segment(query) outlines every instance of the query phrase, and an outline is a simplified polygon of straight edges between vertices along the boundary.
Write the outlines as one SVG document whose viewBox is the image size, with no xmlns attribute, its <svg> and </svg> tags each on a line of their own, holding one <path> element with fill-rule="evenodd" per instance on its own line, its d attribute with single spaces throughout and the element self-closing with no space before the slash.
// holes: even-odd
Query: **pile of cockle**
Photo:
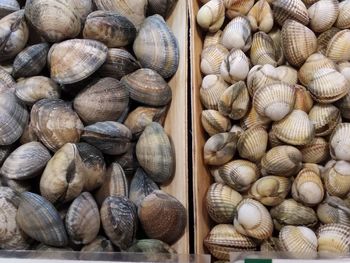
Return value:
<svg viewBox="0 0 350 263">
<path fill-rule="evenodd" d="M 1 170 L 0 205 L 0 249 L 74 250 L 91 251 L 175 252 L 170 246 L 182 236 L 187 221 L 185 208 L 177 199 L 159 189 L 158 184 L 169 183 L 174 172 L 174 150 L 169 139 L 162 126 L 172 95 L 171 89 L 167 82 L 177 71 L 179 59 L 179 50 L 177 41 L 164 19 L 168 17 L 176 4 L 177 0 L 59 0 L 29 0 L 19 3 L 15 0 L 0 0 L 0 160 Z"/>
<path fill-rule="evenodd" d="M 200 67 L 204 77 L 200 89 L 200 98 L 204 108 L 201 117 L 203 127 L 210 137 L 204 147 L 204 160 L 215 180 L 207 192 L 207 209 L 211 218 L 217 223 L 205 239 L 204 244 L 215 257 L 228 260 L 229 251 L 252 250 L 279 250 L 314 255 L 319 252 L 349 253 L 350 246 L 350 124 L 343 120 L 350 119 L 350 8 L 350 0 L 340 2 L 335 0 L 257 0 L 205 0 L 197 15 L 197 22 L 205 34 Z"/>
</svg>

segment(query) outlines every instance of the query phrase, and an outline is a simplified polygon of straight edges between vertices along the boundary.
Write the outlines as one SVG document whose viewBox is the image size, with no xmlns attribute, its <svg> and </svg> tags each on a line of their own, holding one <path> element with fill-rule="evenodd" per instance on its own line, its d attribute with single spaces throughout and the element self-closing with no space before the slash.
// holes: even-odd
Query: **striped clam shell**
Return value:
<svg viewBox="0 0 350 263">
<path fill-rule="evenodd" d="M 308 12 L 310 19 L 310 25 L 311 29 L 315 32 L 323 32 L 329 29 L 330 29 L 337 19 L 339 12 L 339 2 L 336 0 L 322 0 L 315 3 L 308 8 Z"/>
<path fill-rule="evenodd" d="M 327 30 L 319 35 L 317 38 L 317 51 L 325 56 L 327 48 L 328 44 L 335 34 L 336 34 L 341 31 L 339 28 L 335 27 L 332 27 L 328 30 Z"/>
<path fill-rule="evenodd" d="M 319 253 L 329 253 L 344 254 L 349 253 L 350 249 L 350 227 L 343 224 L 326 224 L 322 226 L 317 230 L 318 244 L 318 249 Z"/>
<path fill-rule="evenodd" d="M 294 109 L 297 110 L 301 110 L 307 113 L 309 113 L 309 112 L 313 106 L 314 103 L 310 93 L 304 86 L 300 85 L 295 85 L 295 100 Z"/>
<path fill-rule="evenodd" d="M 350 27 L 350 1 L 348 0 L 344 0 L 346 1 L 341 1 L 339 4 L 339 14 L 336 21 L 335 26 L 340 29 L 345 29 Z"/>
<path fill-rule="evenodd" d="M 335 62 L 344 61 L 350 60 L 350 56 L 347 51 L 349 50 L 350 46 L 350 32 L 349 28 L 344 30 L 340 31 L 333 36 L 329 41 L 325 54 L 328 57 Z"/>
<path fill-rule="evenodd" d="M 287 19 L 292 19 L 302 24 L 307 25 L 309 22 L 309 18 L 306 6 L 305 5 L 301 0 L 277 0 L 272 2 L 274 18 L 280 26 L 283 26 Z"/>
<path fill-rule="evenodd" d="M 338 161 L 332 160 L 327 163 L 325 169 L 322 175 L 325 187 L 329 195 L 340 197 L 342 198 L 346 196 L 350 193 L 350 163 L 345 161 Z"/>
<path fill-rule="evenodd" d="M 315 257 L 317 252 L 317 248 L 318 244 L 316 235 L 312 229 L 302 226 L 285 226 L 280 230 L 279 237 L 280 242 L 283 251 L 305 254 L 309 257 Z"/>
<path fill-rule="evenodd" d="M 320 221 L 324 224 L 338 223 L 343 224 L 350 226 L 350 212 L 349 214 L 350 209 L 349 204 L 348 204 L 342 199 L 338 197 L 332 196 L 328 196 L 322 203 L 318 205 L 317 210 L 317 215 Z"/>
<path fill-rule="evenodd" d="M 222 30 L 218 30 L 217 32 L 207 32 L 204 39 L 203 45 L 203 49 L 204 49 L 209 46 L 214 45 L 220 44 L 222 34 Z"/>
<path fill-rule="evenodd" d="M 221 40 L 222 44 L 229 50 L 234 49 L 240 49 L 244 52 L 248 51 L 251 45 L 252 40 L 251 33 L 251 29 L 249 20 L 245 17 L 239 16 L 230 21 L 226 26 L 223 31 L 222 37 Z"/>
<path fill-rule="evenodd" d="M 331 134 L 337 125 L 337 124 L 341 122 L 341 114 L 338 108 L 334 106 L 331 104 L 315 104 L 309 113 L 309 117 L 310 119 L 313 123 L 315 127 L 315 136 L 326 136 Z"/>
<path fill-rule="evenodd" d="M 196 20 L 199 26 L 205 30 L 207 30 L 210 32 L 216 32 L 220 29 L 224 22 L 225 18 L 225 10 L 224 1 L 222 0 L 215 0 L 211 1 L 207 1 L 199 10 L 196 17 Z"/>
<path fill-rule="evenodd" d="M 258 32 L 254 34 L 250 51 L 250 57 L 253 65 L 259 65 L 270 64 L 274 66 L 277 66 L 277 61 L 275 49 L 275 45 L 271 37 L 267 34 L 263 32 Z"/>
<path fill-rule="evenodd" d="M 220 67 L 220 73 L 222 77 L 223 77 L 225 81 L 232 84 L 239 81 L 244 81 L 246 78 L 249 72 L 250 67 L 250 63 L 248 58 L 241 49 L 232 49 L 228 55 L 224 58 Z"/>
<path fill-rule="evenodd" d="M 201 102 L 207 110 L 208 109 L 218 110 L 218 106 L 220 99 L 222 95 L 228 87 L 229 86 L 225 81 L 222 76 L 218 75 L 208 75 L 203 78 L 202 83 L 200 90 L 200 96 Z"/>
<path fill-rule="evenodd" d="M 222 115 L 219 111 L 211 110 L 203 110 L 201 116 L 201 122 L 204 129 L 210 136 L 214 135 L 214 134 L 226 132 L 230 130 L 231 126 L 231 122 L 229 118 Z"/>
<path fill-rule="evenodd" d="M 242 118 L 240 122 L 240 126 L 245 130 L 246 130 L 255 126 L 261 126 L 267 129 L 271 121 L 269 118 L 260 116 L 257 112 L 253 105 L 250 109 L 250 111 Z"/>
<path fill-rule="evenodd" d="M 266 0 L 260 0 L 255 3 L 255 4 L 250 10 L 246 17 L 249 19 L 253 31 L 259 30 L 263 32 L 268 33 L 272 28 L 274 23 L 273 18 L 273 14 L 271 8 L 269 4 Z"/>
<path fill-rule="evenodd" d="M 329 159 L 329 145 L 325 138 L 319 137 L 315 137 L 310 143 L 300 147 L 299 148 L 303 156 L 303 162 L 308 163 L 322 163 L 327 160 Z"/>
<path fill-rule="evenodd" d="M 0 92 L 5 91 L 13 91 L 15 86 L 16 82 L 10 74 L 5 69 L 0 66 Z"/>
<path fill-rule="evenodd" d="M 330 138 L 330 152 L 333 159 L 341 160 L 350 161 L 350 139 L 348 135 L 350 130 L 350 124 L 348 123 L 339 123 L 335 128 Z"/>
<path fill-rule="evenodd" d="M 226 10 L 226 16 L 230 19 L 232 19 L 236 17 L 246 15 L 253 6 L 254 5 L 254 1 L 252 0 L 223 0 Z"/>
<path fill-rule="evenodd" d="M 221 66 L 223 62 L 227 57 L 229 53 L 229 51 L 224 46 L 220 44 L 215 44 L 217 45 L 212 45 L 208 46 L 202 50 L 201 55 L 201 65 L 200 63 L 201 72 L 206 75 L 214 74 L 216 75 L 220 75 Z"/>
</svg>

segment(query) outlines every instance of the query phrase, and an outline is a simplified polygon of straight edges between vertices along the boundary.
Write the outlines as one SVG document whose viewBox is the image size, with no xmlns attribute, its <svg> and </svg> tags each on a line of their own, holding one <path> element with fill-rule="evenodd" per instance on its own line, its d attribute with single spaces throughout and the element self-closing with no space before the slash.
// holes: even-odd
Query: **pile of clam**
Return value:
<svg viewBox="0 0 350 263">
<path fill-rule="evenodd" d="M 179 50 L 177 40 L 165 22 L 176 4 L 177 0 L 27 0 L 20 3 L 15 0 L 0 0 L 0 162 L 1 170 L 0 205 L 0 248 L 10 250 L 20 249 L 57 250 L 158 252 L 176 253 L 171 247 L 182 235 L 187 221 L 185 208 L 177 199 L 161 190 L 158 184 L 169 183 L 174 173 L 175 156 L 171 142 L 162 125 L 173 93 L 167 82 L 177 71 L 179 59 Z"/>
<path fill-rule="evenodd" d="M 204 76 L 200 90 L 200 98 L 204 108 L 201 117 L 202 125 L 209 137 L 204 147 L 204 159 L 215 181 L 208 189 L 206 199 L 207 211 L 215 224 L 203 243 L 216 258 L 227 260 L 231 251 L 259 250 L 268 251 L 285 251 L 314 256 L 318 253 L 350 253 L 350 122 L 350 66 L 350 0 L 340 2 L 336 0 L 241 0 L 205 0 L 197 15 L 197 23 L 206 34 L 201 59 L 200 69 Z"/>
</svg>

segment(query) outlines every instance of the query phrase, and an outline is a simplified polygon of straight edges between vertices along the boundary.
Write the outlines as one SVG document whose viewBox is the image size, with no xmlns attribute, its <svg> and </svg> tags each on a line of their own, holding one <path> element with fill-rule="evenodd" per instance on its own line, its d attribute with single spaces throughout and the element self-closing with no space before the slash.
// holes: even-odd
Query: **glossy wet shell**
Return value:
<svg viewBox="0 0 350 263">
<path fill-rule="evenodd" d="M 349 253 L 350 249 L 350 227 L 342 224 L 327 224 L 320 227 L 317 232 L 318 242 L 318 251 L 321 253 L 325 252 L 328 253 L 333 253 L 342 254 Z"/>
<path fill-rule="evenodd" d="M 306 6 L 305 5 L 301 0 L 277 0 L 272 3 L 274 17 L 275 19 L 279 24 L 281 27 L 285 23 L 287 19 L 291 19 L 306 25 L 309 23 L 309 18 Z"/>
<path fill-rule="evenodd" d="M 350 124 L 348 123 L 341 123 L 336 126 L 330 138 L 330 151 L 332 158 L 339 160 L 341 160 L 350 161 L 350 140 L 348 135 L 349 133 L 350 128 Z"/>
<path fill-rule="evenodd" d="M 316 234 L 310 229 L 306 227 L 300 226 L 286 226 L 281 229 L 279 236 L 280 243 L 284 251 L 291 252 L 300 253 L 312 256 L 315 256 L 317 251 L 317 246 L 318 244 Z"/>
</svg>

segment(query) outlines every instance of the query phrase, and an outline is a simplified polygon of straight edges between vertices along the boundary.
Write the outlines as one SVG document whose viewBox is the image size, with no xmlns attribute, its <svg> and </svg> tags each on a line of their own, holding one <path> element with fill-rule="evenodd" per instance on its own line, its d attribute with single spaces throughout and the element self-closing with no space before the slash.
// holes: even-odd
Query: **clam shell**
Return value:
<svg viewBox="0 0 350 263">
<path fill-rule="evenodd" d="M 298 253 L 308 255 L 308 257 L 312 257 L 316 256 L 317 251 L 318 241 L 315 233 L 309 228 L 302 226 L 285 226 L 280 230 L 279 237 L 280 243 L 283 251 Z"/>
<path fill-rule="evenodd" d="M 127 107 L 129 103 L 129 93 L 127 87 L 122 83 L 115 79 L 107 77 L 108 78 L 103 78 L 89 85 L 76 96 L 73 103 L 73 107 L 84 123 L 91 124 L 98 122 L 109 121 L 115 120 L 119 118 Z"/>
<path fill-rule="evenodd" d="M 246 78 L 249 72 L 250 63 L 249 60 L 242 50 L 238 49 L 232 49 L 222 62 L 220 68 L 220 73 L 226 82 L 230 83 L 234 83 L 240 81 L 244 81 Z"/>
<path fill-rule="evenodd" d="M 337 124 L 341 122 L 341 114 L 338 108 L 337 108 L 331 104 L 315 104 L 309 113 L 309 118 L 313 123 L 315 127 L 315 136 L 325 136 L 330 135 L 337 125 Z"/>
<path fill-rule="evenodd" d="M 44 145 L 52 151 L 56 151 L 66 143 L 71 142 L 79 142 L 81 134 L 83 130 L 83 125 L 76 113 L 72 109 L 70 104 L 62 100 L 54 99 L 43 99 L 34 104 L 31 111 L 31 124 L 37 136 Z"/>
<path fill-rule="evenodd" d="M 156 190 L 144 198 L 138 209 L 138 213 L 141 224 L 148 237 L 154 239 L 158 239 L 168 244 L 173 244 L 183 235 L 187 222 L 187 215 L 185 207 L 174 197 L 160 190 Z"/>
<path fill-rule="evenodd" d="M 237 149 L 241 157 L 249 160 L 253 162 L 258 162 L 262 158 L 265 153 L 267 148 L 268 138 L 268 134 L 264 128 L 260 126 L 256 126 L 246 130 L 240 137 L 237 144 Z"/>
<path fill-rule="evenodd" d="M 249 109 L 251 110 L 241 119 L 240 124 L 243 129 L 246 130 L 255 126 L 261 126 L 267 129 L 271 121 L 269 118 L 263 117 L 258 114 L 253 106 Z"/>
<path fill-rule="evenodd" d="M 17 0 L 4 0 L 6 1 L 2 1 L 0 5 L 0 19 L 13 12 L 20 10 L 20 6 Z"/>
<path fill-rule="evenodd" d="M 284 142 L 283 142 L 277 138 L 273 130 L 270 130 L 268 134 L 269 140 L 269 145 L 271 148 L 275 148 L 273 147 L 284 145 Z"/>
<path fill-rule="evenodd" d="M 28 118 L 28 113 L 25 107 L 16 97 L 13 93 L 8 91 L 6 92 L 0 92 L 0 115 L 2 116 L 0 120 L 0 128 L 1 126 L 0 135 L 0 145 L 9 145 L 13 143 L 20 138 L 25 128 Z"/>
<path fill-rule="evenodd" d="M 267 239 L 263 241 L 263 242 L 260 246 L 261 251 L 264 252 L 278 252 L 282 251 L 281 245 L 279 239 L 280 238 L 275 237 L 271 237 Z"/>
<path fill-rule="evenodd" d="M 342 224 L 327 224 L 322 226 L 317 230 L 318 244 L 318 251 L 321 253 L 328 253 L 345 254 L 349 253 L 350 249 L 350 227 Z"/>
<path fill-rule="evenodd" d="M 137 211 L 135 205 L 125 197 L 119 196 L 111 196 L 106 198 L 102 205 L 100 212 L 102 225 L 105 232 L 108 237 L 113 243 L 117 247 L 124 250 L 131 246 L 135 238 L 137 227 Z"/>
<path fill-rule="evenodd" d="M 220 99 L 222 95 L 228 87 L 228 85 L 225 81 L 222 76 L 218 75 L 208 75 L 203 78 L 202 84 L 200 90 L 200 96 L 201 102 L 207 110 L 208 109 L 218 110 L 218 105 L 220 101 Z"/>
<path fill-rule="evenodd" d="M 309 18 L 307 9 L 304 3 L 300 0 L 277 0 L 272 2 L 274 18 L 280 26 L 283 26 L 288 19 L 291 19 L 304 25 L 307 25 L 309 22 Z"/>
<path fill-rule="evenodd" d="M 222 0 L 215 0 L 211 1 L 207 1 L 199 10 L 196 17 L 196 20 L 199 26 L 205 30 L 207 30 L 210 32 L 216 32 L 220 29 L 224 22 L 225 18 L 225 10 L 224 1 Z"/>
<path fill-rule="evenodd" d="M 27 78 L 19 80 L 15 86 L 15 94 L 21 101 L 30 106 L 42 99 L 60 99 L 61 90 L 59 86 L 55 82 L 49 78 L 42 76 L 35 76 L 33 77 Z"/>
<path fill-rule="evenodd" d="M 298 110 L 294 110 L 283 119 L 273 124 L 272 128 L 276 135 L 278 139 L 286 143 L 293 145 L 304 145 L 309 143 L 313 138 L 315 134 L 315 130 L 314 125 L 311 121 L 308 116 L 304 111 Z"/>
<path fill-rule="evenodd" d="M 148 0 L 147 13 L 148 15 L 158 14 L 164 17 L 165 19 L 169 17 L 176 5 L 178 1 L 179 0 Z"/>
<path fill-rule="evenodd" d="M 226 132 L 230 130 L 231 126 L 231 124 L 230 119 L 222 115 L 219 111 L 211 110 L 203 110 L 201 116 L 201 122 L 204 129 L 210 136 L 214 135 L 214 134 Z"/>
<path fill-rule="evenodd" d="M 177 253 L 174 249 L 164 242 L 156 239 L 140 239 L 142 240 L 137 240 L 132 246 L 128 248 L 127 252 L 142 253 L 147 253 L 148 255 L 153 254 L 175 254 Z M 154 257 L 160 257 L 158 256 L 160 255 L 156 256 Z"/>
<path fill-rule="evenodd" d="M 255 31 L 259 30 L 263 32 L 268 33 L 272 28 L 274 23 L 273 18 L 273 14 L 271 8 L 269 4 L 266 0 L 260 0 L 255 3 L 255 4 L 250 10 L 247 16 L 250 22 L 252 30 Z"/>
<path fill-rule="evenodd" d="M 317 46 L 318 44 L 317 51 L 320 53 L 324 55 L 326 55 L 326 52 L 328 44 L 335 34 L 337 34 L 340 30 L 340 29 L 335 27 L 331 27 L 330 29 L 320 34 L 317 39 Z"/>
<path fill-rule="evenodd" d="M 4 146 L 0 146 L 0 166 L 2 166 L 4 162 L 11 153 L 13 150 L 13 146 L 11 145 L 7 146 L 8 145 Z"/>
<path fill-rule="evenodd" d="M 249 73 L 247 79 L 247 84 L 248 90 L 251 96 L 253 97 L 254 93 L 260 88 L 271 84 L 279 83 L 281 82 L 277 73 L 279 73 L 278 72 L 275 67 L 269 64 L 264 64 L 266 65 L 257 65 L 252 68 Z"/>
<path fill-rule="evenodd" d="M 81 39 L 70 39 L 54 45 L 51 48 L 48 55 L 48 63 L 50 70 L 51 78 L 59 84 L 69 84 L 78 82 L 90 76 L 106 61 L 108 49 L 105 45 L 95 40 Z"/>
<path fill-rule="evenodd" d="M 324 202 L 318 205 L 317 210 L 317 215 L 320 221 L 324 224 L 338 223 L 343 224 L 350 226 L 350 221 L 349 206 L 345 201 L 338 197 L 332 196 L 327 197 Z"/>
<path fill-rule="evenodd" d="M 112 242 L 106 238 L 102 236 L 97 236 L 92 242 L 84 246 L 81 250 L 83 252 L 115 252 Z"/>
<path fill-rule="evenodd" d="M 275 52 L 277 60 L 278 65 L 281 65 L 285 63 L 285 58 L 283 52 L 282 46 L 281 31 L 279 28 L 275 28 L 268 33 L 268 34 L 272 39 L 274 42 L 275 48 Z"/>
<path fill-rule="evenodd" d="M 336 67 L 339 72 L 349 81 L 350 79 L 350 62 L 346 61 L 345 62 L 341 62 L 337 63 Z"/>
<path fill-rule="evenodd" d="M 209 46 L 214 45 L 220 44 L 222 34 L 222 30 L 218 30 L 217 32 L 207 32 L 207 34 L 205 36 L 203 44 L 203 49 Z"/>
<path fill-rule="evenodd" d="M 29 123 L 28 122 L 21 137 L 20 138 L 20 142 L 21 144 L 25 144 L 31 142 L 35 142 L 39 141 L 39 140 L 35 133 L 31 124 Z"/>
<path fill-rule="evenodd" d="M 336 126 L 331 136 L 329 141 L 330 145 L 330 152 L 333 159 L 341 160 L 350 161 L 350 139 L 348 135 L 349 135 L 350 125 L 349 123 L 341 123 Z"/>
<path fill-rule="evenodd" d="M 283 52 L 287 60 L 292 66 L 299 67 L 305 62 L 308 57 L 316 51 L 317 47 L 317 40 L 315 34 L 308 28 L 302 24 L 296 21 L 292 20 L 287 20 L 283 25 L 281 34 L 282 40 L 282 44 Z M 294 0 L 299 1 L 301 0 Z"/>
<path fill-rule="evenodd" d="M 95 8 L 92 0 L 71 0 L 71 3 L 75 10 L 78 14 L 80 17 L 82 25 L 85 22 L 86 18 L 93 10 Z"/>
<path fill-rule="evenodd" d="M 31 191 L 33 187 L 32 186 L 33 182 L 30 180 L 15 180 L 9 179 L 5 177 L 2 177 L 0 180 L 2 186 L 7 187 L 8 187 L 17 193 L 21 193 Z"/>
<path fill-rule="evenodd" d="M 333 196 L 344 197 L 350 192 L 350 163 L 345 161 L 335 161 L 333 160 L 328 163 L 327 162 L 326 168 L 322 175 L 325 187 L 325 188 L 329 194 Z"/>
<path fill-rule="evenodd" d="M 275 45 L 272 39 L 269 35 L 261 31 L 254 34 L 250 51 L 250 57 L 253 65 L 261 65 L 270 64 L 274 66 L 277 66 L 277 61 L 275 50 Z"/>
<path fill-rule="evenodd" d="M 14 87 L 16 83 L 16 82 L 10 74 L 4 69 L 0 67 L 0 92 L 5 91 L 14 91 Z"/>
<path fill-rule="evenodd" d="M 179 49 L 177 40 L 173 33 L 169 28 L 162 17 L 158 15 L 154 15 L 145 19 L 135 40 L 133 46 L 134 53 L 144 68 L 149 68 L 159 73 L 164 78 L 170 78 L 176 73 L 179 62 Z"/>
<path fill-rule="evenodd" d="M 337 19 L 339 12 L 339 2 L 336 0 L 320 0 L 312 5 L 308 8 L 308 12 L 310 19 L 310 25 L 311 29 L 315 32 L 323 32 L 329 29 L 330 29 Z"/>
<path fill-rule="evenodd" d="M 200 67 L 201 71 L 204 75 L 208 75 L 212 74 L 216 75 L 220 75 L 221 70 L 221 66 L 225 59 L 228 58 L 229 52 L 223 45 L 219 44 L 215 45 L 212 45 L 208 46 L 202 50 L 201 57 L 201 62 Z"/>
<path fill-rule="evenodd" d="M 249 20 L 245 17 L 239 16 L 231 20 L 226 26 L 223 31 L 221 42 L 226 48 L 230 50 L 233 49 L 240 49 L 244 52 L 248 51 L 251 45 L 252 40 L 251 33 L 251 29 Z"/>
<path fill-rule="evenodd" d="M 163 106 L 169 103 L 172 96 L 172 92 L 170 87 L 160 74 L 155 71 L 151 69 L 140 69 L 130 74 L 125 76 L 120 80 L 126 86 L 130 93 L 130 98 L 138 102 L 152 106 Z"/>
<path fill-rule="evenodd" d="M 84 192 L 76 198 L 70 206 L 67 213 L 65 220 L 66 227 L 68 235 L 74 244 L 88 244 L 96 238 L 100 228 L 100 216 L 98 207 L 92 195 L 88 192 Z"/>
<path fill-rule="evenodd" d="M 50 246 L 61 247 L 65 247 L 68 243 L 68 239 L 64 225 L 61 218 L 59 214 L 53 205 L 48 201 L 44 198 L 36 194 L 27 192 L 21 194 L 21 200 L 19 204 L 16 217 L 16 221 L 19 226 L 26 234 L 34 239 L 43 243 Z"/>
<path fill-rule="evenodd" d="M 295 100 L 294 109 L 297 110 L 301 110 L 307 113 L 309 113 L 309 112 L 313 106 L 313 102 L 314 103 L 309 91 L 303 86 L 299 85 L 295 85 Z"/>
<path fill-rule="evenodd" d="M 126 176 L 131 177 L 139 166 L 136 156 L 136 152 L 135 154 L 136 148 L 136 142 L 133 142 L 129 148 L 124 154 L 116 156 L 113 156 L 113 160 L 119 163 L 123 169 Z"/>
<path fill-rule="evenodd" d="M 345 29 L 350 27 L 350 1 L 348 0 L 344 0 L 346 1 L 341 1 L 339 4 L 339 13 L 336 21 L 335 26 L 340 29 Z"/>
<path fill-rule="evenodd" d="M 228 223 L 232 222 L 236 213 L 236 209 L 239 202 L 243 199 L 241 195 L 237 192 L 231 188 L 223 184 L 217 183 L 213 183 L 209 188 L 206 195 L 206 205 L 208 213 L 213 220 L 218 223 Z"/>
<path fill-rule="evenodd" d="M 9 179 L 22 180 L 28 179 L 36 176 L 40 174 L 43 170 L 46 165 L 46 163 L 50 160 L 51 156 L 49 152 L 41 143 L 37 142 L 31 142 L 21 146 L 11 153 L 4 163 L 1 168 L 1 174 Z"/>
<path fill-rule="evenodd" d="M 239 233 L 261 240 L 266 239 L 272 236 L 273 228 L 273 222 L 268 210 L 259 202 L 255 200 L 247 198 L 241 201 L 237 207 L 237 212 L 234 219 L 234 226 Z"/>
<path fill-rule="evenodd" d="M 350 119 L 350 93 L 349 93 L 343 97 L 343 98 L 336 102 L 336 104 L 341 113 L 343 118 Z"/>
<path fill-rule="evenodd" d="M 329 147 L 328 143 L 324 138 L 320 137 L 315 137 L 310 143 L 299 148 L 303 156 L 303 162 L 308 163 L 321 163 L 325 161 L 329 158 Z"/>
<path fill-rule="evenodd" d="M 122 47 L 132 43 L 136 36 L 136 29 L 131 21 L 125 17 L 116 12 L 110 11 L 94 11 L 87 16 L 84 28 L 83 33 L 84 38 L 97 40 L 105 44 L 108 48 L 118 47 Z"/>
<path fill-rule="evenodd" d="M 282 65 L 276 68 L 276 73 L 278 76 L 281 82 L 283 82 L 287 84 L 293 85 L 293 86 L 297 84 L 298 82 L 298 71 L 292 67 L 287 65 Z"/>
<path fill-rule="evenodd" d="M 261 171 L 263 175 L 273 175 L 289 177 L 294 175 L 298 173 L 301 168 L 302 164 L 302 153 L 296 148 L 292 146 L 282 145 L 283 146 L 278 146 L 271 149 L 265 154 L 261 161 Z"/>
<path fill-rule="evenodd" d="M 347 51 L 349 50 L 350 46 L 350 30 L 346 29 L 341 31 L 340 31 L 333 36 L 329 41 L 326 51 L 325 55 L 332 60 L 336 62 L 350 60 L 350 56 L 348 52 Z"/>
<path fill-rule="evenodd" d="M 163 183 L 169 180 L 174 173 L 175 161 L 173 148 L 170 142 L 169 138 L 165 132 L 163 127 L 159 123 L 151 122 L 145 129 L 139 139 L 136 146 L 136 153 L 137 159 L 140 165 L 150 177 L 154 181 L 159 183 Z"/>
</svg>

